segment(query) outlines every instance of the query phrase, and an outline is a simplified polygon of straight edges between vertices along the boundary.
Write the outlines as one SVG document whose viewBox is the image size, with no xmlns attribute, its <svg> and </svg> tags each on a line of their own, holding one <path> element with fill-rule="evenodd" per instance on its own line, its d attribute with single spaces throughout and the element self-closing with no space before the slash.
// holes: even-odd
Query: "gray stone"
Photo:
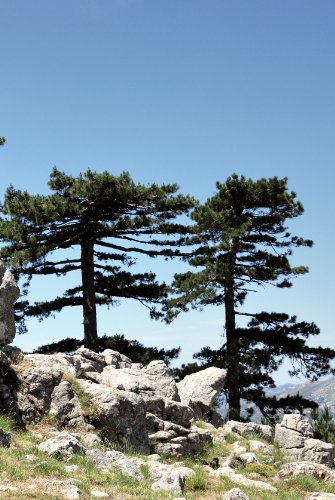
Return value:
<svg viewBox="0 0 335 500">
<path fill-rule="evenodd" d="M 0 261 L 0 345 L 5 345 L 11 343 L 15 336 L 14 304 L 19 297 L 20 293 L 19 287 L 17 285 L 11 272 L 6 269 L 2 261 Z"/>
<path fill-rule="evenodd" d="M 64 488 L 60 489 L 62 490 L 60 491 L 64 498 L 71 500 L 75 500 L 80 498 L 81 492 L 79 488 L 77 486 L 73 485 L 69 485 Z"/>
<path fill-rule="evenodd" d="M 77 438 L 73 435 L 65 432 L 61 432 L 56 436 L 45 441 L 41 443 L 37 446 L 38 450 L 41 451 L 54 458 L 70 459 L 75 453 L 85 453 L 85 449 L 79 442 Z"/>
<path fill-rule="evenodd" d="M 11 432 L 7 432 L 0 428 L 0 446 L 4 447 L 5 448 L 9 448 L 11 444 L 12 438 L 12 434 Z"/>
<path fill-rule="evenodd" d="M 297 432 L 306 437 L 313 437 L 313 430 L 311 424 L 305 420 L 303 416 L 299 413 L 294 413 L 292 414 L 285 414 L 280 425 L 285 428 L 293 430 Z"/>
<path fill-rule="evenodd" d="M 85 445 L 90 447 L 103 444 L 102 443 L 102 439 L 96 434 L 93 433 L 89 434 L 82 435 L 81 440 Z"/>
<path fill-rule="evenodd" d="M 122 356 L 119 352 L 109 349 L 105 349 L 101 354 L 103 357 L 106 365 L 108 365 L 112 366 L 116 368 L 131 368 L 132 364 L 131 360 L 127 357 L 123 355 Z"/>
<path fill-rule="evenodd" d="M 294 462 L 285 464 L 275 477 L 276 480 L 280 480 L 301 475 L 308 475 L 332 484 L 335 484 L 335 471 L 325 465 L 302 461 L 303 462 Z"/>
<path fill-rule="evenodd" d="M 223 428 L 225 433 L 229 432 L 233 432 L 245 437 L 251 434 L 256 434 L 262 438 L 266 440 L 271 441 L 273 437 L 273 431 L 270 425 L 263 425 L 251 422 L 247 422 L 245 423 L 232 420 L 225 424 Z"/>
<path fill-rule="evenodd" d="M 160 361 L 150 363 L 147 367 L 142 369 L 122 368 L 117 368 L 112 365 L 106 366 L 100 376 L 100 382 L 112 388 L 138 393 L 143 393 L 149 395 L 155 395 L 174 400 L 179 400 L 178 392 L 175 381 L 169 373 L 166 364 Z"/>
<path fill-rule="evenodd" d="M 189 404 L 191 399 L 202 403 L 209 406 L 213 404 L 224 387 L 226 375 L 226 370 L 214 367 L 210 367 L 187 376 L 177 384 L 177 386 L 181 402 L 187 405 Z"/>
<path fill-rule="evenodd" d="M 275 435 L 275 439 L 282 450 L 290 457 L 298 461 L 304 461 L 317 463 L 332 466 L 334 462 L 335 452 L 335 446 L 331 444 L 312 438 L 313 434 L 311 425 L 299 414 L 288 414 L 283 417 L 281 424 L 276 424 Z"/>
<path fill-rule="evenodd" d="M 92 460 L 98 468 L 106 472 L 108 472 L 114 468 L 118 468 L 125 474 L 129 476 L 139 480 L 144 479 L 140 468 L 144 461 L 136 458 L 127 458 L 123 453 L 118 451 L 112 450 L 105 452 L 101 450 L 97 449 L 90 449 L 86 451 L 86 456 L 92 459 Z"/>
<path fill-rule="evenodd" d="M 249 448 L 251 452 L 259 452 L 267 455 L 271 455 L 273 452 L 273 446 L 262 442 L 257 440 L 249 440 Z"/>
<path fill-rule="evenodd" d="M 299 460 L 307 461 L 317 463 L 324 464 L 332 467 L 334 463 L 335 447 L 333 444 L 327 443 L 317 439 L 312 439 L 310 438 L 305 440 L 304 446 L 299 455 Z"/>
<path fill-rule="evenodd" d="M 249 500 L 249 498 L 243 491 L 238 488 L 232 488 L 223 495 L 222 500 Z"/>
<path fill-rule="evenodd" d="M 242 463 L 246 465 L 246 464 L 259 463 L 259 461 L 254 453 L 250 452 L 245 452 L 247 453 L 242 453 L 239 457 L 239 458 L 242 462 Z"/>
<path fill-rule="evenodd" d="M 146 426 L 146 406 L 141 396 L 127 391 L 112 390 L 108 387 L 101 384 L 95 384 L 86 380 L 78 380 L 83 389 L 90 396 L 99 416 L 97 417 L 101 428 L 101 433 L 112 442 L 125 446 L 133 446 L 144 451 L 149 450 L 149 444 Z"/>
<path fill-rule="evenodd" d="M 158 490 L 173 491 L 180 493 L 182 493 L 184 486 L 186 478 L 195 475 L 195 473 L 192 469 L 185 467 L 175 467 L 171 465 L 158 463 L 159 462 L 148 462 L 149 474 L 150 479 L 154 481 L 152 485 L 152 489 L 156 491 Z"/>
<path fill-rule="evenodd" d="M 296 450 L 304 446 L 305 437 L 297 431 L 290 429 L 288 429 L 277 424 L 275 430 L 275 440 L 278 444 L 280 448 L 284 449 L 285 451 L 291 455 L 298 456 L 300 452 Z M 292 452 L 289 451 L 292 450 Z"/>
<path fill-rule="evenodd" d="M 68 381 L 64 381 L 54 388 L 51 397 L 51 402 L 49 414 L 57 418 L 58 425 L 62 428 L 66 428 L 74 430 L 88 430 L 92 427 L 86 423 L 79 400 L 72 387 Z"/>
<path fill-rule="evenodd" d="M 98 490 L 91 490 L 90 495 L 94 498 L 107 498 L 109 497 L 108 493 Z"/>
<path fill-rule="evenodd" d="M 221 476 L 228 477 L 232 481 L 236 483 L 236 484 L 240 484 L 247 487 L 252 487 L 264 490 L 275 492 L 278 490 L 270 484 L 262 481 L 255 480 L 249 479 L 243 475 L 235 472 L 232 468 L 228 466 L 223 466 L 225 467 L 220 467 L 216 470 L 212 469 L 210 472 L 210 476 L 221 477 Z"/>
</svg>

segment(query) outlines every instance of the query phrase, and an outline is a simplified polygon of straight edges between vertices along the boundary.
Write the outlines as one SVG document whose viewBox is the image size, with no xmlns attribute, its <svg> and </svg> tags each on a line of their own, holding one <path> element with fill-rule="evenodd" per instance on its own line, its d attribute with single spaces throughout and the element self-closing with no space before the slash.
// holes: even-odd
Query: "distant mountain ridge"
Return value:
<svg viewBox="0 0 335 500">
<path fill-rule="evenodd" d="M 292 384 L 290 383 L 279 386 L 275 388 L 266 390 L 267 395 L 271 396 L 275 396 L 279 399 L 288 395 L 293 395 L 298 393 L 305 398 L 315 401 L 321 408 L 324 404 L 328 406 L 332 414 L 335 416 L 335 376 L 331 376 L 331 377 L 314 382 L 307 381 L 301 384 Z M 258 409 L 251 404 L 246 404 L 246 402 L 242 400 L 242 415 L 246 417 L 247 416 L 246 409 L 252 407 L 254 408 L 254 414 L 251 420 L 256 422 L 261 420 L 261 415 Z M 227 410 L 225 403 L 223 403 L 219 409 L 219 413 L 226 418 Z"/>
<path fill-rule="evenodd" d="M 302 384 L 292 385 L 294 384 L 288 384 L 281 386 L 269 391 L 269 394 L 275 395 L 279 398 L 288 395 L 293 395 L 299 392 L 300 395 L 308 399 L 310 399 L 316 402 L 321 406 L 326 404 L 335 416 L 335 376 L 332 376 L 326 379 L 320 380 L 313 382 L 306 382 Z"/>
</svg>

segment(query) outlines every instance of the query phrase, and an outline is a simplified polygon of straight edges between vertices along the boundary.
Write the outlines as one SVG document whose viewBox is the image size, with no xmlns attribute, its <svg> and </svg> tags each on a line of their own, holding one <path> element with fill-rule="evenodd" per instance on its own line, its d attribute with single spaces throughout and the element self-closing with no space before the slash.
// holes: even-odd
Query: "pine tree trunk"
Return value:
<svg viewBox="0 0 335 500">
<path fill-rule="evenodd" d="M 96 306 L 94 280 L 94 245 L 93 241 L 89 240 L 87 241 L 83 241 L 81 245 L 81 268 L 83 292 L 83 313 L 84 335 L 84 343 L 86 347 L 92 347 L 94 343 L 98 338 L 97 331 Z"/>
<path fill-rule="evenodd" d="M 226 386 L 228 398 L 228 407 L 229 405 L 228 416 L 229 420 L 240 420 L 241 403 L 240 402 L 239 371 L 239 342 L 236 333 L 235 311 L 234 288 L 234 271 L 238 239 L 236 238 L 233 242 L 229 259 L 228 268 L 229 268 L 226 279 L 225 288 L 225 320 L 227 351 L 227 374 L 225 386 Z"/>
</svg>

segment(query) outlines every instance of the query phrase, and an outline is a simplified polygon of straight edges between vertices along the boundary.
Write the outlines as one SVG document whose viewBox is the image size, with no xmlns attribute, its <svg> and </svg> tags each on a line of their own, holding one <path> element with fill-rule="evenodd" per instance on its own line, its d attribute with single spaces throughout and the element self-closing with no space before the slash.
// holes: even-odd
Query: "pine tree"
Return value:
<svg viewBox="0 0 335 500">
<path fill-rule="evenodd" d="M 196 204 L 193 198 L 176 193 L 178 185 L 149 185 L 135 184 L 127 172 L 115 177 L 107 172 L 99 173 L 88 170 L 77 177 L 67 175 L 54 168 L 48 184 L 53 194 L 45 195 L 31 195 L 26 191 L 16 190 L 12 185 L 7 189 L 2 209 L 4 216 L 0 222 L 0 236 L 4 244 L 0 250 L 0 256 L 17 275 L 30 279 L 34 275 L 50 275 L 61 276 L 77 270 L 81 271 L 81 283 L 53 300 L 30 304 L 26 301 L 21 303 L 22 315 L 45 317 L 68 306 L 83 306 L 84 336 L 86 345 L 94 344 L 97 338 L 96 305 L 114 305 L 120 297 L 136 299 L 148 307 L 153 318 L 157 313 L 154 306 L 166 293 L 166 285 L 158 283 L 153 272 L 133 273 L 128 270 L 135 262 L 133 255 L 142 254 L 152 257 L 161 256 L 167 258 L 180 254 L 179 247 L 189 229 L 174 220 L 185 213 Z M 69 258 L 69 249 L 74 250 Z"/>
<path fill-rule="evenodd" d="M 272 417 L 278 407 L 316 406 L 300 397 L 277 400 L 266 396 L 264 388 L 276 386 L 270 374 L 278 369 L 284 358 L 289 358 L 292 363 L 291 375 L 303 374 L 311 380 L 330 372 L 329 360 L 335 358 L 335 350 L 309 347 L 305 343 L 309 336 L 317 335 L 320 331 L 314 323 L 300 322 L 284 313 L 253 313 L 240 310 L 248 293 L 269 284 L 282 288 L 290 287 L 295 276 L 304 274 L 309 270 L 304 266 L 292 267 L 289 258 L 294 247 L 312 247 L 312 241 L 291 235 L 286 226 L 287 221 L 301 215 L 304 209 L 293 192 L 288 192 L 287 179 L 272 178 L 255 181 L 233 174 L 224 184 L 217 182 L 217 193 L 203 205 L 196 208 L 191 216 L 195 220 L 197 233 L 192 242 L 201 245 L 199 253 L 189 258 L 189 263 L 197 270 L 176 275 L 172 286 L 173 296 L 166 303 L 166 320 L 171 321 L 177 314 L 190 308 L 201 309 L 207 305 L 225 306 L 225 342 L 218 351 L 206 347 L 194 356 L 202 361 L 202 366 L 216 365 L 227 368 L 226 390 L 229 409 L 229 419 L 240 420 L 241 398 L 255 403 L 266 417 Z M 237 324 L 237 316 L 249 317 L 249 323 L 245 326 Z"/>
</svg>

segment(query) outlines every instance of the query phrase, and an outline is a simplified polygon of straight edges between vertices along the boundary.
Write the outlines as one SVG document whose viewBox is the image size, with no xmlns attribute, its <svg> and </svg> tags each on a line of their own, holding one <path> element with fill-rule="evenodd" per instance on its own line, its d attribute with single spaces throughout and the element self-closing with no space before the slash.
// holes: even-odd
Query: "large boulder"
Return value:
<svg viewBox="0 0 335 500">
<path fill-rule="evenodd" d="M 199 401 L 208 406 L 212 405 L 224 387 L 226 376 L 226 370 L 214 367 L 210 367 L 187 376 L 177 384 L 177 386 L 181 402 L 189 406 L 191 400 Z"/>
<path fill-rule="evenodd" d="M 302 415 L 298 414 L 285 414 L 281 423 L 276 425 L 275 432 L 275 440 L 279 446 L 287 455 L 296 460 L 311 462 L 332 466 L 334 461 L 335 453 L 335 446 L 317 439 L 313 439 L 313 430 L 310 424 L 306 421 Z"/>
<path fill-rule="evenodd" d="M 59 427 L 77 430 L 87 431 L 93 428 L 85 420 L 81 407 L 80 402 L 70 383 L 67 381 L 62 381 L 59 385 L 55 387 L 51 395 L 50 415 L 55 416 Z"/>
<path fill-rule="evenodd" d="M 0 260 L 0 345 L 5 345 L 11 343 L 15 336 L 14 308 L 14 304 L 18 298 L 20 293 L 19 288 L 16 283 L 14 278 L 10 271 L 6 270 L 4 264 Z"/>
<path fill-rule="evenodd" d="M 166 365 L 163 361 L 153 361 L 146 367 L 142 369 L 136 368 L 117 368 L 111 364 L 104 368 L 99 378 L 100 382 L 112 388 L 148 395 L 154 395 L 173 400 L 179 401 L 178 390 L 175 382 L 170 374 Z"/>
<path fill-rule="evenodd" d="M 132 392 L 117 390 L 112 390 L 105 385 L 93 383 L 87 380 L 77 379 L 82 388 L 89 396 L 96 410 L 93 416 L 94 424 L 100 429 L 103 436 L 111 441 L 124 446 L 130 446 L 139 449 L 148 450 L 149 446 L 148 437 L 146 427 L 146 406 L 143 398 L 139 395 Z"/>
</svg>

